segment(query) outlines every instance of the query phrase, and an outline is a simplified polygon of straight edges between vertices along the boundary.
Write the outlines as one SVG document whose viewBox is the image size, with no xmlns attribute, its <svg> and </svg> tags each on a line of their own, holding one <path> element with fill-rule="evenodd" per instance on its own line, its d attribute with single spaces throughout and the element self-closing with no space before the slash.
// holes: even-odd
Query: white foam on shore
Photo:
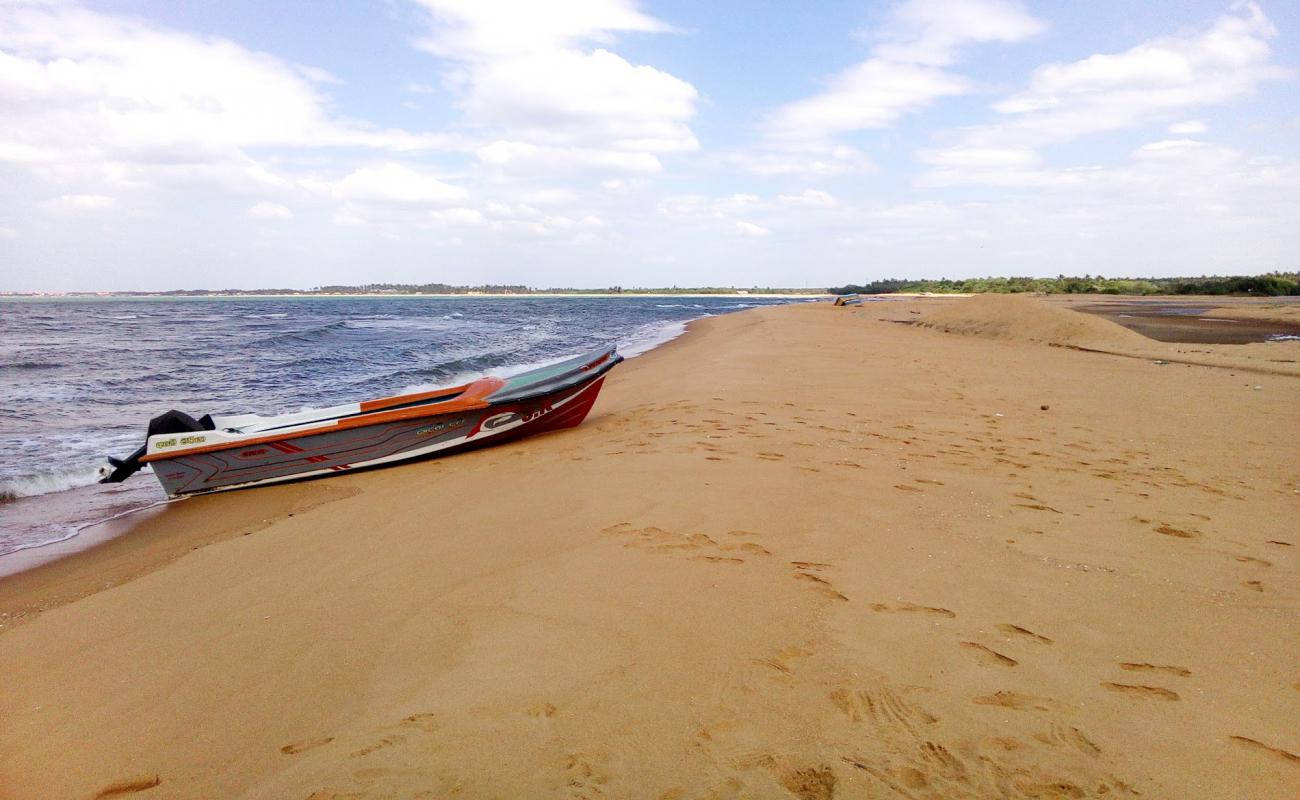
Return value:
<svg viewBox="0 0 1300 800">
<path fill-rule="evenodd" d="M 48 472 L 17 476 L 0 482 L 0 496 L 7 496 L 17 498 L 34 496 L 53 493 L 95 484 L 99 481 L 98 466 L 79 466 L 53 470 Z"/>
</svg>

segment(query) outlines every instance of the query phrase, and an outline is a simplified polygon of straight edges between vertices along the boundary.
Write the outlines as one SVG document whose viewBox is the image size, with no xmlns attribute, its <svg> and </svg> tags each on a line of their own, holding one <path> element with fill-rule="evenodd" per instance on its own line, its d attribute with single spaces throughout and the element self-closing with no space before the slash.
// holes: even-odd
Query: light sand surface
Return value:
<svg viewBox="0 0 1300 800">
<path fill-rule="evenodd" d="M 1190 366 L 1048 346 L 1039 336 L 961 335 L 902 323 L 931 314 L 1006 315 L 1013 310 L 918 298 L 836 309 L 827 304 L 755 310 L 698 322 L 684 338 L 618 368 L 583 427 L 465 455 L 308 483 L 197 498 L 170 505 L 116 541 L 0 583 L 0 786 L 0 798 L 873 798 L 1293 798 L 1300 783 L 1300 536 L 1296 535 L 1300 383 L 1294 375 L 1238 371 L 1250 352 L 1203 346 L 1223 367 Z M 1296 358 L 1300 344 L 1271 344 L 1270 358 Z"/>
</svg>

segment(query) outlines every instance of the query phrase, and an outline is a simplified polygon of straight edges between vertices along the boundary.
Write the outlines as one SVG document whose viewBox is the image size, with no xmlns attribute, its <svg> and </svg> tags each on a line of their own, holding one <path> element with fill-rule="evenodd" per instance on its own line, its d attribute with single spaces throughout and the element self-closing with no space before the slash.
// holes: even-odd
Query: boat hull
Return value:
<svg viewBox="0 0 1300 800">
<path fill-rule="evenodd" d="M 580 424 L 589 412 L 603 384 L 603 374 L 550 395 L 438 415 L 392 421 L 275 441 L 263 441 L 251 446 L 154 459 L 150 466 L 169 496 L 197 494 L 330 475 L 393 463 L 449 454 Z"/>
</svg>

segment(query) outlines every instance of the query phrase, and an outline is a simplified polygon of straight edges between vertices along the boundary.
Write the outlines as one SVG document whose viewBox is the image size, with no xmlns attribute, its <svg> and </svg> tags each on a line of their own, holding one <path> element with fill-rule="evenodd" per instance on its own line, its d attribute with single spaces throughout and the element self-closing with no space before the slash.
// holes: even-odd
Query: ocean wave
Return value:
<svg viewBox="0 0 1300 800">
<path fill-rule="evenodd" d="M 57 362 L 29 361 L 23 361 L 7 364 L 0 364 L 4 369 L 17 370 L 35 370 L 54 369 L 63 368 L 64 364 Z"/>
<path fill-rule="evenodd" d="M 53 493 L 95 484 L 99 481 L 98 465 L 83 464 L 11 477 L 0 481 L 0 497 L 13 499 Z"/>
<path fill-rule="evenodd" d="M 311 343 L 336 331 L 345 329 L 349 327 L 347 320 L 338 320 L 329 323 L 311 328 L 278 333 L 261 339 L 259 344 L 273 344 L 283 342 L 292 342 Z"/>
<path fill-rule="evenodd" d="M 399 384 L 405 386 L 398 392 L 403 394 L 415 391 L 429 391 L 455 385 L 487 375 L 497 374 L 494 370 L 512 369 L 517 372 L 522 370 L 517 362 L 512 363 L 510 352 L 492 352 L 446 360 L 430 365 L 398 369 L 380 376 L 366 379 L 364 385 L 392 386 Z"/>
<path fill-rule="evenodd" d="M 619 344 L 619 353 L 628 358 L 632 358 L 650 351 L 679 337 L 686 331 L 687 322 L 682 321 L 667 322 L 646 324 L 635 330 Z"/>
</svg>

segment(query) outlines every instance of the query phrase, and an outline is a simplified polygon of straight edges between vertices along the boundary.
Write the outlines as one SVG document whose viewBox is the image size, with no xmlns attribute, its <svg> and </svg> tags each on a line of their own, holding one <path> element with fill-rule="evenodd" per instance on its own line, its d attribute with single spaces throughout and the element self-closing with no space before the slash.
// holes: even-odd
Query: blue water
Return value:
<svg viewBox="0 0 1300 800">
<path fill-rule="evenodd" d="M 675 336 L 690 319 L 789 300 L 727 297 L 687 298 L 337 298 L 0 300 L 0 497 L 35 498 L 95 484 L 95 471 L 107 455 L 125 455 L 141 444 L 147 419 L 171 407 L 192 414 L 281 413 L 457 383 L 485 373 L 504 375 L 614 342 L 626 355 L 641 352 Z M 30 501 L 0 505 L 0 553 L 61 537 L 85 519 L 162 497 L 147 472 L 118 487 L 99 487 L 79 493 L 77 520 L 68 521 L 66 504 L 47 499 L 48 516 Z"/>
</svg>

